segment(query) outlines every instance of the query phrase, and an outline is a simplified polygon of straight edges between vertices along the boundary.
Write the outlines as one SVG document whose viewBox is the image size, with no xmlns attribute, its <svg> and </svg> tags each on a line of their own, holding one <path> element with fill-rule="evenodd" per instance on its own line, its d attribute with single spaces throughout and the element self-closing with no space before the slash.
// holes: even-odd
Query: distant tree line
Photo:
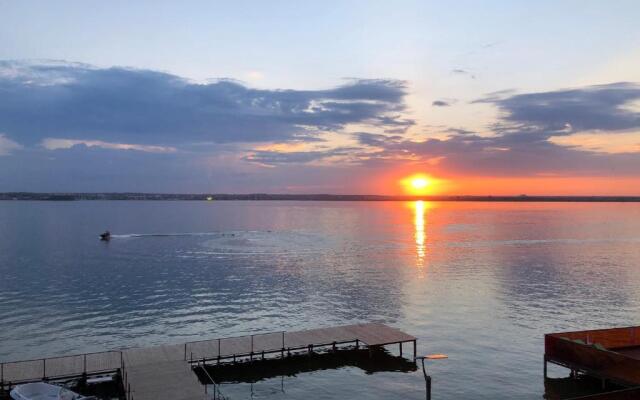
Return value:
<svg viewBox="0 0 640 400">
<path fill-rule="evenodd" d="M 6 192 L 0 194 L 0 200 L 63 201 L 94 200 L 123 200 L 205 201 L 251 200 L 258 201 L 280 200 L 297 201 L 413 201 L 417 200 L 438 201 L 478 201 L 501 202 L 640 202 L 640 196 L 528 196 L 524 195 L 514 196 L 395 196 L 373 195 L 346 195 L 324 194 L 267 194 L 263 193 L 247 194 L 184 194 L 150 193 L 42 193 L 20 192 Z"/>
</svg>

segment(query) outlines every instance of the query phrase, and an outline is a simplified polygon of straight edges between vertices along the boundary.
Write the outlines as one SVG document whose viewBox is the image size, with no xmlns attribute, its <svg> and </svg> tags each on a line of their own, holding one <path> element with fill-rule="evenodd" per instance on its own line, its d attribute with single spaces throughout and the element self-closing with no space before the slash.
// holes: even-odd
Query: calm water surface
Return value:
<svg viewBox="0 0 640 400">
<path fill-rule="evenodd" d="M 541 399 L 545 391 L 542 376 L 543 336 L 545 332 L 640 324 L 640 204 L 523 203 L 271 202 L 94 202 L 0 202 L 0 361 L 184 341 L 262 331 L 292 330 L 376 320 L 396 326 L 418 337 L 418 353 L 446 352 L 451 358 L 430 366 L 438 399 Z M 368 375 L 360 368 L 347 366 L 255 382 L 223 385 L 222 392 L 231 399 L 255 398 L 280 399 L 422 399 L 424 395 L 421 372 L 380 372 Z M 98 242 L 96 234 L 108 228 L 116 235 L 110 243 Z M 564 376 L 566 371 L 551 368 L 551 375 Z"/>
</svg>

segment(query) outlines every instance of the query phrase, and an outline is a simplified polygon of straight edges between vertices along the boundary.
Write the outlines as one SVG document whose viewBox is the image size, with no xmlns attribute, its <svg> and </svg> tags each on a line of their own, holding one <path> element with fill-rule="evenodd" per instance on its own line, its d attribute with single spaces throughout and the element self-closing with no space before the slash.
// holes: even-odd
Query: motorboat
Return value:
<svg viewBox="0 0 640 400">
<path fill-rule="evenodd" d="M 95 396 L 87 397 L 73 392 L 63 387 L 43 382 L 35 382 L 16 386 L 10 393 L 11 398 L 15 400 L 95 400 Z"/>
<path fill-rule="evenodd" d="M 100 235 L 100 240 L 105 241 L 109 241 L 111 239 L 111 235 L 109 231 L 108 230 L 101 234 Z"/>
</svg>

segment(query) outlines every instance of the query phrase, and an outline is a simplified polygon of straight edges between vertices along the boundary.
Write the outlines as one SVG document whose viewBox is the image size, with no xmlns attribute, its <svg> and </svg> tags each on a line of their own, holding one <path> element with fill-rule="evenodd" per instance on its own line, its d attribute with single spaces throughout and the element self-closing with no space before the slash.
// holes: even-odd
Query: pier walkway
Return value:
<svg viewBox="0 0 640 400">
<path fill-rule="evenodd" d="M 130 349 L 34 360 L 0 363 L 0 390 L 6 390 L 15 384 L 45 380 L 59 380 L 120 371 L 127 400 L 200 400 L 214 397 L 207 393 L 208 385 L 201 383 L 192 369 L 194 364 L 219 363 L 245 361 L 272 356 L 284 356 L 301 351 L 312 352 L 317 348 L 350 344 L 372 347 L 398 344 L 402 355 L 402 343 L 412 343 L 414 359 L 416 355 L 416 338 L 399 330 L 380 323 L 367 323 L 291 332 L 277 332 L 226 338 L 220 338 L 179 344 Z"/>
</svg>

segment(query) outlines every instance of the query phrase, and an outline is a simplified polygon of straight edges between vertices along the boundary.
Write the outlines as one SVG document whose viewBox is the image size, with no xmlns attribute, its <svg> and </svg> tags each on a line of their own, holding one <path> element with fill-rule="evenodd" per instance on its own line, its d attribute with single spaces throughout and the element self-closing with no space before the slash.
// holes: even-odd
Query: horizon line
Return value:
<svg viewBox="0 0 640 400">
<path fill-rule="evenodd" d="M 211 192 L 195 193 L 139 192 L 36 192 L 15 191 L 11 192 L 0 192 L 0 200 L 132 200 L 189 200 L 193 201 L 220 200 L 286 200 L 365 201 L 415 201 L 419 200 L 434 201 L 556 201 L 609 202 L 640 202 L 640 195 L 529 195 L 525 194 L 513 195 L 392 195 L 370 194 L 342 194 L 320 193 L 301 194 L 281 193 L 215 193 Z"/>
</svg>

